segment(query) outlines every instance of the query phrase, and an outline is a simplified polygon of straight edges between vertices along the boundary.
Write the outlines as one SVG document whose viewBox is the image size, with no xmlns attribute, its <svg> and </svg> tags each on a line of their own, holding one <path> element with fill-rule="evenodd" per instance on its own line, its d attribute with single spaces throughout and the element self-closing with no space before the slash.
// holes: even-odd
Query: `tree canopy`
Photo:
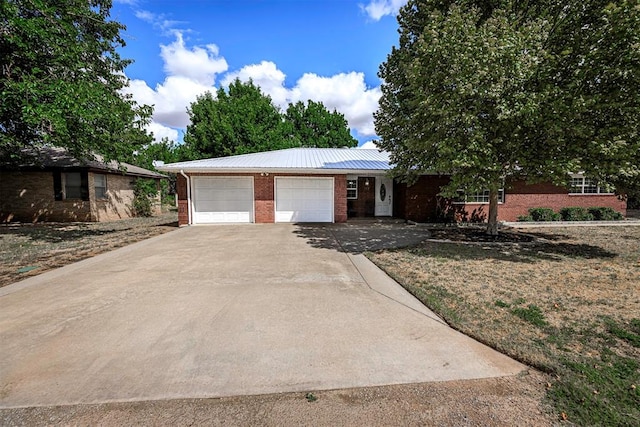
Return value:
<svg viewBox="0 0 640 427">
<path fill-rule="evenodd" d="M 640 120 L 640 11 L 637 1 L 565 0 L 543 0 L 535 3 L 510 0 L 410 0 L 401 10 L 398 16 L 400 39 L 380 68 L 379 76 L 384 80 L 379 110 L 375 115 L 376 130 L 381 139 L 378 146 L 391 152 L 395 175 L 409 182 L 422 172 L 450 173 L 452 182 L 443 191 L 444 196 L 453 196 L 459 188 L 469 191 L 490 190 L 489 233 L 497 233 L 498 190 L 512 177 L 523 177 L 532 182 L 546 180 L 565 183 L 569 173 L 583 171 L 591 177 L 624 188 L 640 178 L 640 142 L 638 136 Z"/>
<path fill-rule="evenodd" d="M 218 157 L 303 146 L 324 147 L 356 146 L 357 142 L 350 134 L 344 116 L 337 112 L 329 112 L 322 103 L 308 101 L 307 105 L 301 102 L 290 105 L 284 114 L 275 106 L 271 98 L 261 92 L 260 88 L 251 81 L 245 83 L 237 79 L 226 90 L 221 87 L 216 92 L 215 97 L 210 91 L 200 96 L 191 105 L 188 111 L 191 120 L 184 137 L 185 144 L 195 158 Z"/>
<path fill-rule="evenodd" d="M 0 3 L 0 154 L 5 161 L 16 160 L 20 153 L 37 151 L 38 147 L 48 145 L 66 148 L 71 154 L 81 158 L 89 157 L 95 153 L 103 155 L 108 160 L 128 160 L 135 149 L 149 142 L 150 138 L 143 129 L 151 113 L 151 107 L 138 105 L 121 91 L 129 83 L 123 71 L 130 61 L 121 58 L 117 50 L 126 44 L 119 33 L 125 26 L 109 19 L 111 0 L 5 0 Z"/>
<path fill-rule="evenodd" d="M 350 135 L 348 124 L 343 114 L 336 111 L 329 112 L 321 102 L 315 102 L 309 99 L 306 105 L 300 101 L 294 104 L 289 104 L 285 114 L 285 125 L 289 125 L 291 143 L 299 146 L 322 147 L 352 147 L 357 145 L 357 140 Z"/>
</svg>

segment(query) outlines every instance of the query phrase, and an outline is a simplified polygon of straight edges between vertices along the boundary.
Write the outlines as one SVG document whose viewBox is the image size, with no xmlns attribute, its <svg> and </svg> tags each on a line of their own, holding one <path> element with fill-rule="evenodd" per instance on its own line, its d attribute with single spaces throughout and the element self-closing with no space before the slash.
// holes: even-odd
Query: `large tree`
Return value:
<svg viewBox="0 0 640 427">
<path fill-rule="evenodd" d="M 569 173 L 583 171 L 593 178 L 615 184 L 622 188 L 638 179 L 640 104 L 640 12 L 637 1 L 565 0 L 543 0 L 536 2 L 508 0 L 410 0 L 398 15 L 400 41 L 381 66 L 379 75 L 384 81 L 379 111 L 375 114 L 376 129 L 381 138 L 378 146 L 391 152 L 395 175 L 409 182 L 422 172 L 439 172 L 451 175 L 451 183 L 443 189 L 442 195 L 454 196 L 459 188 L 471 191 L 490 189 L 488 233 L 497 234 L 498 190 L 513 177 L 523 177 L 531 182 L 549 180 L 559 183 L 566 182 Z"/>
<path fill-rule="evenodd" d="M 262 94 L 259 87 L 252 82 L 244 83 L 237 79 L 229 85 L 228 91 L 221 87 L 217 90 L 215 98 L 209 91 L 198 97 L 188 110 L 190 121 L 185 134 L 184 140 L 197 157 L 220 157 L 286 147 L 282 117 L 279 110 L 273 103 L 269 96 Z"/>
<path fill-rule="evenodd" d="M 135 148 L 149 142 L 150 138 L 143 129 L 151 113 L 150 107 L 139 106 L 121 91 L 129 83 L 123 71 L 130 62 L 121 58 L 117 50 L 125 44 L 120 34 L 123 25 L 109 19 L 111 0 L 3 0 L 0 4 L 0 154 L 4 161 L 16 160 L 21 153 L 34 152 L 43 145 L 62 146 L 78 157 L 89 157 L 94 153 L 103 155 L 107 160 L 128 160 Z"/>
<path fill-rule="evenodd" d="M 344 115 L 335 110 L 331 112 L 320 102 L 308 100 L 306 105 L 301 101 L 289 104 L 285 114 L 285 123 L 289 125 L 290 135 L 293 143 L 301 146 L 312 147 L 353 147 L 357 146 L 357 140 L 351 136 L 348 125 Z"/>
<path fill-rule="evenodd" d="M 301 102 L 289 105 L 285 113 L 281 113 L 270 97 L 262 93 L 261 89 L 252 82 L 242 82 L 237 79 L 227 89 L 220 87 L 214 96 L 210 91 L 198 97 L 188 110 L 191 122 L 185 134 L 185 144 L 195 158 L 218 157 L 296 147 L 340 147 L 357 145 L 357 141 L 350 134 L 348 124 L 343 115 L 336 111 L 330 112 L 322 103 L 309 100 L 306 105 Z"/>
</svg>

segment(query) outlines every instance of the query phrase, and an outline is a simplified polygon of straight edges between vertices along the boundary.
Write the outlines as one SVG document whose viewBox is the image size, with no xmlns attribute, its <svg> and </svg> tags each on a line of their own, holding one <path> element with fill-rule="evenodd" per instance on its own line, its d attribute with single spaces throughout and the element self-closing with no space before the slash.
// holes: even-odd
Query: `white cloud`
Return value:
<svg viewBox="0 0 640 427">
<path fill-rule="evenodd" d="M 213 44 L 208 44 L 203 47 L 195 46 L 190 49 L 186 47 L 182 32 L 178 31 L 173 31 L 176 38 L 174 42 L 168 45 L 160 45 L 161 52 L 160 54 L 164 62 L 164 71 L 171 76 L 177 76 L 189 78 L 201 84 L 214 85 L 216 75 L 225 71 L 229 68 L 225 59 L 219 56 L 219 50 L 217 46 Z"/>
<path fill-rule="evenodd" d="M 372 113 L 378 108 L 378 101 L 381 95 L 380 88 L 367 88 L 363 73 L 352 72 L 348 73 L 342 73 L 329 77 L 325 77 L 310 73 L 304 74 L 292 88 L 285 88 L 285 74 L 277 68 L 273 62 L 264 61 L 259 64 L 248 65 L 236 72 L 227 74 L 221 83 L 227 85 L 236 78 L 246 82 L 250 79 L 262 88 L 263 93 L 270 95 L 274 102 L 284 110 L 289 103 L 300 101 L 305 102 L 310 99 L 317 102 L 321 102 L 331 111 L 336 110 L 345 115 L 350 127 L 362 136 L 371 136 L 375 135 Z"/>
<path fill-rule="evenodd" d="M 378 147 L 375 140 L 369 140 L 371 141 L 367 141 L 361 145 L 356 148 L 358 149 L 378 149 Z"/>
<path fill-rule="evenodd" d="M 236 78 L 246 82 L 250 79 L 283 110 L 292 102 L 311 100 L 322 103 L 331 111 L 336 110 L 344 115 L 350 127 L 361 137 L 374 136 L 373 112 L 377 109 L 381 92 L 379 87 L 367 87 L 363 73 L 356 72 L 342 73 L 328 77 L 306 72 L 291 88 L 285 85 L 286 74 L 277 68 L 275 63 L 267 61 L 245 66 L 238 70 L 223 74 L 228 68 L 226 60 L 220 56 L 217 46 L 212 44 L 201 46 L 187 47 L 182 32 L 173 30 L 175 40 L 167 45 L 160 45 L 161 55 L 167 76 L 163 82 L 151 87 L 143 80 L 131 80 L 126 92 L 131 94 L 138 104 L 154 105 L 153 121 L 149 128 L 155 135 L 158 140 L 164 136 L 174 140 L 178 137 L 178 129 L 185 129 L 189 123 L 187 107 L 206 91 L 216 93 L 215 81 L 221 75 L 221 86 L 227 86 Z"/>
<path fill-rule="evenodd" d="M 146 128 L 150 133 L 153 133 L 154 141 L 159 142 L 164 138 L 167 138 L 172 141 L 176 141 L 179 135 L 177 130 L 163 125 L 159 123 L 155 122 L 151 122 Z"/>
<path fill-rule="evenodd" d="M 270 96 L 276 105 L 285 108 L 289 102 L 289 92 L 285 87 L 285 79 L 286 75 L 280 70 L 278 70 L 276 64 L 270 61 L 263 61 L 259 64 L 248 65 L 235 72 L 227 73 L 221 83 L 224 86 L 228 86 L 237 78 L 241 81 L 245 82 L 252 80 L 255 84 L 261 88 L 262 92 Z"/>
<path fill-rule="evenodd" d="M 363 73 L 352 72 L 348 73 L 342 73 L 329 77 L 324 77 L 311 73 L 304 74 L 298 81 L 292 91 L 292 101 L 305 101 L 309 99 L 322 102 L 330 111 L 335 109 L 345 115 L 350 127 L 356 130 L 360 136 L 371 136 L 375 135 L 373 119 L 373 114 L 377 109 L 381 92 L 379 87 L 373 88 L 367 88 Z"/>
<path fill-rule="evenodd" d="M 383 17 L 389 15 L 396 15 L 401 7 L 407 3 L 407 0 L 372 0 L 366 5 L 360 5 L 360 7 L 372 20 L 379 21 Z"/>
</svg>

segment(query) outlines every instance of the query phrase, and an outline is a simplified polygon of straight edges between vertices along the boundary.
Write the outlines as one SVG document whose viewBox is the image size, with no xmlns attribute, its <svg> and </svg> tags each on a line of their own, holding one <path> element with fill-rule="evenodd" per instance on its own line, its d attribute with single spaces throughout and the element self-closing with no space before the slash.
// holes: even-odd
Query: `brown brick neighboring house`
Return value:
<svg viewBox="0 0 640 427">
<path fill-rule="evenodd" d="M 396 182 L 387 176 L 390 167 L 388 154 L 369 149 L 295 148 L 267 152 L 162 165 L 160 170 L 177 174 L 177 189 L 180 225 L 228 222 L 251 222 L 262 223 L 285 222 L 346 222 L 349 218 L 390 216 L 420 222 L 466 221 L 477 222 L 486 221 L 488 210 L 488 191 L 464 195 L 456 200 L 439 197 L 442 187 L 450 182 L 448 175 L 423 175 L 412 185 Z M 610 207 L 626 215 L 626 202 L 605 188 L 601 188 L 587 178 L 577 174 L 572 177 L 572 189 L 546 184 L 529 185 L 520 181 L 508 182 L 500 194 L 498 221 L 514 221 L 521 215 L 526 215 L 529 208 L 546 207 L 558 210 L 565 207 Z"/>
<path fill-rule="evenodd" d="M 141 178 L 154 179 L 159 191 L 159 182 L 166 177 L 159 173 L 124 163 L 120 164 L 127 171 L 119 170 L 117 163 L 107 163 L 97 160 L 81 161 L 67 154 L 65 150 L 57 148 L 44 148 L 38 152 L 37 160 L 18 166 L 0 165 L 0 222 L 21 221 L 25 222 L 54 221 L 64 222 L 75 221 L 109 221 L 133 217 L 132 208 L 135 180 Z M 153 214 L 160 213 L 160 191 L 153 207 Z"/>
</svg>

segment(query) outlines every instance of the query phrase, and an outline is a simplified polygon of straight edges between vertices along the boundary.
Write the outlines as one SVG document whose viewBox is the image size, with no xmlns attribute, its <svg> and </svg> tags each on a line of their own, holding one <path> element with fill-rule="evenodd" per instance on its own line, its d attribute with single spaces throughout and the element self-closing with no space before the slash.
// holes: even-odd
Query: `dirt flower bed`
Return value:
<svg viewBox="0 0 640 427">
<path fill-rule="evenodd" d="M 452 233 L 431 233 L 434 238 L 442 238 L 449 241 L 427 241 L 416 247 L 368 254 L 371 259 L 457 329 L 513 357 L 549 373 L 547 396 L 555 405 L 558 419 L 583 425 L 640 425 L 640 226 L 624 227 L 577 227 L 528 229 L 521 234 L 536 237 L 533 241 L 513 239 L 507 243 L 479 242 L 468 244 L 467 240 L 473 241 L 473 230 L 466 230 L 467 238 L 451 239 Z"/>
<path fill-rule="evenodd" d="M 173 211 L 160 216 L 135 218 L 103 223 L 13 223 L 0 225 L 0 287 L 4 286 L 51 269 L 63 266 L 95 255 L 176 229 L 177 225 L 177 214 Z"/>
</svg>

